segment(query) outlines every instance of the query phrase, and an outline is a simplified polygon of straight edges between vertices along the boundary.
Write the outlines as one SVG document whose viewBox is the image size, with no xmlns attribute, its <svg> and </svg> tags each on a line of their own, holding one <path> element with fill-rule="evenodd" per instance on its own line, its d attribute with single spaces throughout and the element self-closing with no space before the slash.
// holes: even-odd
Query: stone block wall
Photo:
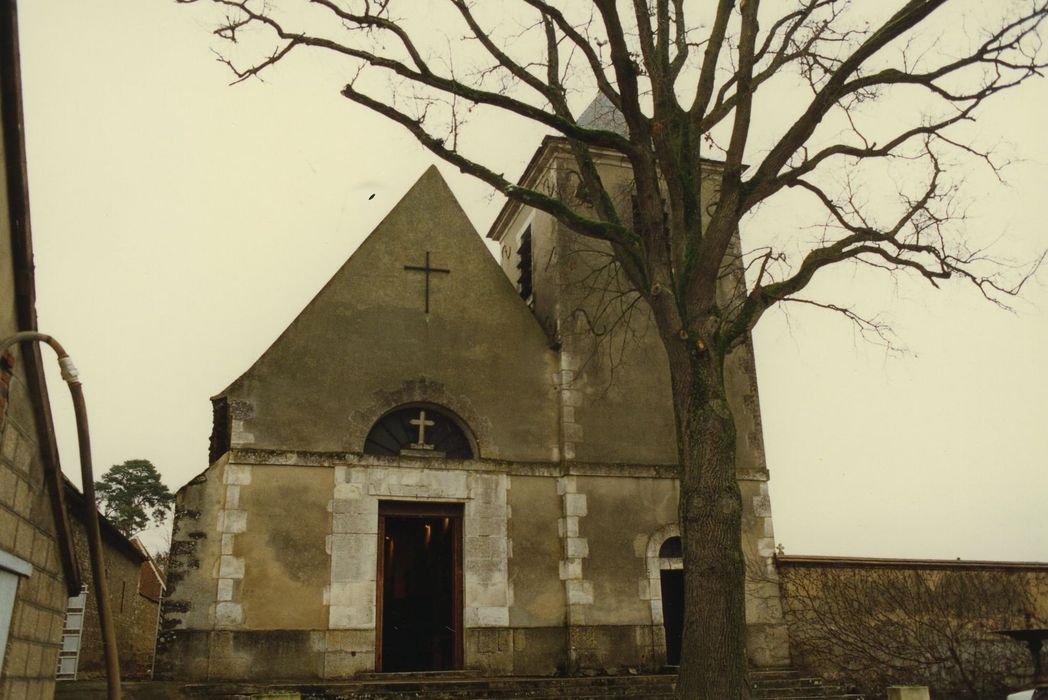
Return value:
<svg viewBox="0 0 1048 700">
<path fill-rule="evenodd" d="M 45 483 L 44 448 L 39 441 L 48 434 L 37 423 L 34 402 L 46 401 L 47 394 L 37 360 L 28 363 L 19 346 L 11 348 L 0 357 L 0 567 L 5 593 L 0 615 L 10 616 L 6 647 L 0 650 L 0 698 L 51 698 L 67 593 L 65 576 L 75 577 L 67 542 L 60 554 L 52 495 Z M 24 146 L 16 3 L 4 3 L 0 11 L 0 339 L 22 330 L 35 329 L 33 258 L 30 232 L 28 187 Z"/>
<path fill-rule="evenodd" d="M 218 514 L 225 504 L 226 486 L 223 482 L 224 468 L 229 459 L 227 455 L 220 458 L 206 470 L 180 489 L 176 495 L 171 546 L 166 577 L 167 585 L 161 605 L 160 627 L 157 637 L 154 679 L 208 679 L 212 661 L 213 617 L 220 590 L 212 566 L 224 551 L 232 553 L 230 538 L 223 538 L 218 525 Z"/>
<path fill-rule="evenodd" d="M 454 461 L 424 460 L 429 469 L 392 467 L 370 458 L 346 458 L 336 455 L 242 451 L 246 458 L 222 459 L 178 493 L 171 565 L 158 650 L 160 678 L 238 677 L 267 666 L 260 661 L 274 648 L 284 648 L 289 660 L 269 666 L 293 677 L 342 678 L 375 668 L 378 503 L 382 500 L 426 500 L 464 503 L 463 561 L 465 649 L 465 665 L 511 674 L 513 662 L 505 638 L 484 631 L 508 626 L 513 591 L 508 579 L 509 475 L 455 468 Z M 286 593 L 278 600 L 270 600 L 274 585 Z"/>
<path fill-rule="evenodd" d="M 462 503 L 463 666 L 492 675 L 544 675 L 587 668 L 607 672 L 660 668 L 665 662 L 658 549 L 676 531 L 676 484 L 670 469 L 573 465 L 567 471 L 559 465 L 364 456 L 349 454 L 235 450 L 180 492 L 158 664 L 162 678 L 233 679 L 261 674 L 277 678 L 339 679 L 374 670 L 376 662 L 378 524 L 381 501 Z M 753 647 L 763 650 L 765 665 L 786 665 L 788 656 L 777 598 L 756 587 L 748 612 Z M 743 484 L 749 499 L 760 500 L 764 481 Z M 762 548 L 767 544 L 763 530 L 749 538 Z"/>
<path fill-rule="evenodd" d="M 0 698 L 46 698 L 52 694 L 67 594 L 60 563 L 50 498 L 44 482 L 44 469 L 36 436 L 36 426 L 21 363 L 11 353 L 4 358 L 0 388 L 0 551 L 15 556 L 32 567 L 29 576 L 19 576 L 17 592 L 11 616 L 9 634 L 0 681 Z M 11 328 L 0 328 L 0 336 Z"/>
<path fill-rule="evenodd" d="M 103 536 L 103 551 L 107 572 L 107 580 L 122 677 L 128 679 L 142 679 L 150 677 L 153 663 L 159 608 L 159 601 L 149 599 L 139 592 L 142 565 L 148 566 L 144 556 L 126 551 L 130 543 L 123 547 L 116 546 L 110 538 Z M 77 679 L 104 678 L 105 664 L 92 572 L 89 567 L 85 567 L 84 583 L 87 593 L 77 673 Z M 73 541 L 78 561 L 90 562 L 85 525 L 80 519 L 73 519 Z"/>
</svg>

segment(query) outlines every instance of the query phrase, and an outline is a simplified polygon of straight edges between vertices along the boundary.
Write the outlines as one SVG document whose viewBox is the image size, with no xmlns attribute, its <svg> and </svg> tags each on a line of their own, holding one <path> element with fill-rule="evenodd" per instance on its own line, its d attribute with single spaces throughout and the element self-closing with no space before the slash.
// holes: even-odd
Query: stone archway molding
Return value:
<svg viewBox="0 0 1048 700">
<path fill-rule="evenodd" d="M 406 405 L 417 404 L 428 404 L 445 411 L 458 422 L 473 443 L 475 458 L 498 458 L 497 449 L 492 443 L 490 421 L 475 410 L 469 398 L 451 393 L 442 383 L 421 378 L 404 381 L 399 388 L 388 391 L 382 390 L 374 392 L 369 401 L 362 401 L 363 405 L 348 416 L 348 444 L 362 450 L 367 436 L 374 424 L 391 411 Z"/>
<path fill-rule="evenodd" d="M 649 538 L 646 550 L 646 568 L 647 578 L 642 587 L 647 589 L 652 619 L 652 626 L 661 628 L 663 624 L 662 600 L 659 551 L 663 543 L 670 538 L 681 536 L 679 524 L 672 523 L 655 530 Z"/>
</svg>

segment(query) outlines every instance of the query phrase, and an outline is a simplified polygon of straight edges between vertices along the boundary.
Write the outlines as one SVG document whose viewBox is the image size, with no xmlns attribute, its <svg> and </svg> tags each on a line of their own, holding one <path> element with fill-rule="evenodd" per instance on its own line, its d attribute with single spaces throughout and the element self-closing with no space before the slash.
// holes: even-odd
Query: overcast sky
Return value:
<svg viewBox="0 0 1048 700">
<path fill-rule="evenodd" d="M 209 19 L 197 8 L 160 0 L 22 0 L 20 12 L 25 112 L 40 325 L 69 348 L 84 378 L 97 469 L 137 457 L 152 460 L 173 491 L 206 468 L 211 397 L 243 372 L 270 345 L 432 160 L 409 136 L 337 95 L 347 70 L 326 60 L 298 60 L 261 81 L 229 87 L 229 72 L 213 58 Z M 960 284 L 935 291 L 925 284 L 846 274 L 825 279 L 817 290 L 841 297 L 890 322 L 908 353 L 891 354 L 858 338 L 845 321 L 802 309 L 768 314 L 754 334 L 776 536 L 789 553 L 1048 561 L 1048 530 L 1043 519 L 1048 486 L 1048 272 L 1042 271 L 1009 313 L 994 307 Z M 978 171 L 969 176 L 970 224 L 982 237 L 1000 237 L 999 255 L 1031 261 L 1046 247 L 1048 145 L 1043 134 L 1048 88 L 1043 79 L 1014 92 L 985 113 L 979 131 L 1021 161 L 1006 170 L 1007 186 Z M 535 129 L 492 134 L 486 157 L 512 177 L 521 171 L 543 134 Z M 501 203 L 481 185 L 440 166 L 479 231 L 485 232 Z M 57 372 L 48 374 L 65 471 L 79 484 L 74 429 Z M 743 229 L 744 242 L 792 219 L 788 208 L 764 210 Z"/>
</svg>

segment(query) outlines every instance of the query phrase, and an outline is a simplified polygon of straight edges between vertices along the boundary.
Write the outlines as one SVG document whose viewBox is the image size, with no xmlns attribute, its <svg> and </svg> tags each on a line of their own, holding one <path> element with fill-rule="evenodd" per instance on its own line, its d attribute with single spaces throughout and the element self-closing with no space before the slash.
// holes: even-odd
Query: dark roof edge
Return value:
<svg viewBox="0 0 1048 700">
<path fill-rule="evenodd" d="M 120 550 L 126 555 L 140 564 L 150 559 L 148 554 L 120 531 L 117 527 L 99 512 L 99 522 L 102 538 Z M 63 476 L 64 485 L 69 506 L 73 515 L 83 522 L 86 517 L 86 508 L 90 507 L 81 491 L 70 481 Z"/>
<path fill-rule="evenodd" d="M 16 1 L 0 2 L 0 93 L 2 129 L 9 215 L 17 320 L 19 330 L 37 330 L 35 303 L 35 284 L 29 209 L 29 198 L 25 148 Z M 28 388 L 37 428 L 37 439 L 44 465 L 45 478 L 55 524 L 60 562 L 69 596 L 77 595 L 82 586 L 81 572 L 75 555 L 64 495 L 59 457 L 39 344 L 27 343 L 21 346 Z"/>
<path fill-rule="evenodd" d="M 776 563 L 780 566 L 787 567 L 836 568 L 881 568 L 904 569 L 1001 569 L 1035 571 L 1048 571 L 1048 562 L 1026 562 L 1018 561 L 921 559 L 823 556 L 811 555 L 775 555 Z"/>
</svg>

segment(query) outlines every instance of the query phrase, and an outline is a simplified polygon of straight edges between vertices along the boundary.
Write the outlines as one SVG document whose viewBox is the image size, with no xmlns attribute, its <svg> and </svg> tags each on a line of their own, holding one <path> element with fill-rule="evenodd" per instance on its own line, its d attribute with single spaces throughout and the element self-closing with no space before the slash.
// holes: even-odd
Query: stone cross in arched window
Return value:
<svg viewBox="0 0 1048 700">
<path fill-rule="evenodd" d="M 409 422 L 410 424 L 418 427 L 418 441 L 411 444 L 411 449 L 417 449 L 432 450 L 434 446 L 425 442 L 425 430 L 427 426 L 433 426 L 436 424 L 431 420 L 427 420 L 425 409 L 420 409 L 418 418 L 412 419 Z"/>
</svg>

